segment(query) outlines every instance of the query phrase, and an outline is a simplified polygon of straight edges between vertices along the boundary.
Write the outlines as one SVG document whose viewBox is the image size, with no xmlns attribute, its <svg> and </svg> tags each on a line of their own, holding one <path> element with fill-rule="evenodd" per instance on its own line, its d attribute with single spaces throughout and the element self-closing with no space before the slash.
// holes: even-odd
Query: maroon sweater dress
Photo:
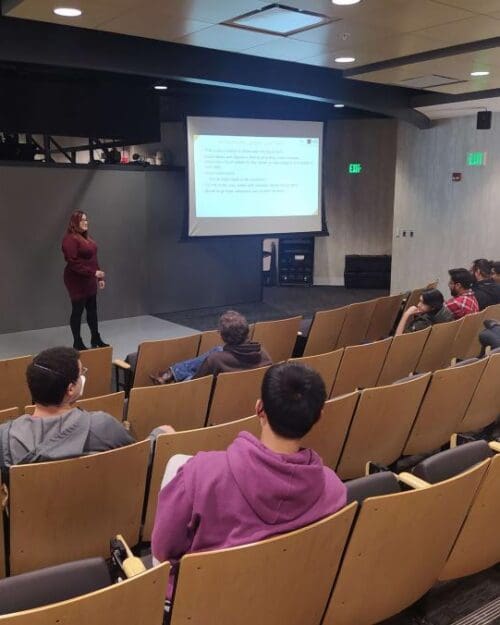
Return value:
<svg viewBox="0 0 500 625">
<path fill-rule="evenodd" d="M 87 239 L 79 234 L 66 234 L 62 243 L 62 250 L 67 264 L 64 271 L 64 282 L 69 294 L 71 300 L 76 301 L 89 298 L 97 294 L 97 280 L 95 276 L 95 272 L 100 269 L 97 257 L 97 245 L 91 238 Z"/>
</svg>

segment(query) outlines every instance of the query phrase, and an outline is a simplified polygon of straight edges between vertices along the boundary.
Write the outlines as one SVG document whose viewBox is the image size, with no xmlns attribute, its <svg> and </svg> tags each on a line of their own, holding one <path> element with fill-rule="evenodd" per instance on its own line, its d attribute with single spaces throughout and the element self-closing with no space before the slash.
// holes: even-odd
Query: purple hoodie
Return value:
<svg viewBox="0 0 500 625">
<path fill-rule="evenodd" d="M 305 526 L 333 513 L 346 504 L 346 488 L 334 472 L 323 464 L 317 453 L 309 449 L 302 449 L 292 454 L 280 454 L 270 450 L 249 432 L 241 432 L 226 451 L 200 452 L 180 468 L 174 479 L 160 491 L 152 539 L 152 553 L 160 561 L 170 560 L 173 565 L 186 553 L 230 547 L 259 541 L 276 534 L 284 533 Z"/>
</svg>

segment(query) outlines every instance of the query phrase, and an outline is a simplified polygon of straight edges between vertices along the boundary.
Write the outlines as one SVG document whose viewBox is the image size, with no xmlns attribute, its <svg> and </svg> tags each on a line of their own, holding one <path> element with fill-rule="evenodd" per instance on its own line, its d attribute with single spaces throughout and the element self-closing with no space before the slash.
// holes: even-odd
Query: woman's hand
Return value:
<svg viewBox="0 0 500 625">
<path fill-rule="evenodd" d="M 105 272 L 100 270 L 97 270 L 95 273 L 95 277 L 99 280 L 103 280 L 105 277 Z"/>
<path fill-rule="evenodd" d="M 103 280 L 99 280 L 98 282 L 98 286 L 101 290 L 105 288 L 105 281 Z"/>
<path fill-rule="evenodd" d="M 410 306 L 407 310 L 405 314 L 407 316 L 419 314 L 420 311 L 419 310 L 417 306 Z"/>
</svg>

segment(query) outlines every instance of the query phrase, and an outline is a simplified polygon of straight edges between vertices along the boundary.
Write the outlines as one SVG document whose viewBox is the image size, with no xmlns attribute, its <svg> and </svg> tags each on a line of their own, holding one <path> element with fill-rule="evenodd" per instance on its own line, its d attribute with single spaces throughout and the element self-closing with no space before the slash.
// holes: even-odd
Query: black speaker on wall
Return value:
<svg viewBox="0 0 500 625">
<path fill-rule="evenodd" d="M 476 129 L 491 129 L 492 111 L 479 111 L 477 114 L 477 122 Z"/>
</svg>

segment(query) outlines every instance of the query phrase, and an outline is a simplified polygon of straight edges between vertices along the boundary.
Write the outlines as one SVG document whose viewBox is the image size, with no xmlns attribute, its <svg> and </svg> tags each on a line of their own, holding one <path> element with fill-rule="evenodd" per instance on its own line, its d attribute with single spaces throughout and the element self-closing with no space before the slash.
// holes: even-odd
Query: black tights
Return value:
<svg viewBox="0 0 500 625">
<path fill-rule="evenodd" d="M 96 295 L 80 300 L 72 301 L 72 311 L 70 319 L 70 325 L 74 340 L 75 343 L 81 340 L 80 332 L 81 320 L 84 308 L 86 308 L 86 314 L 87 322 L 91 332 L 92 341 L 99 338 L 97 314 L 97 306 Z"/>
</svg>

